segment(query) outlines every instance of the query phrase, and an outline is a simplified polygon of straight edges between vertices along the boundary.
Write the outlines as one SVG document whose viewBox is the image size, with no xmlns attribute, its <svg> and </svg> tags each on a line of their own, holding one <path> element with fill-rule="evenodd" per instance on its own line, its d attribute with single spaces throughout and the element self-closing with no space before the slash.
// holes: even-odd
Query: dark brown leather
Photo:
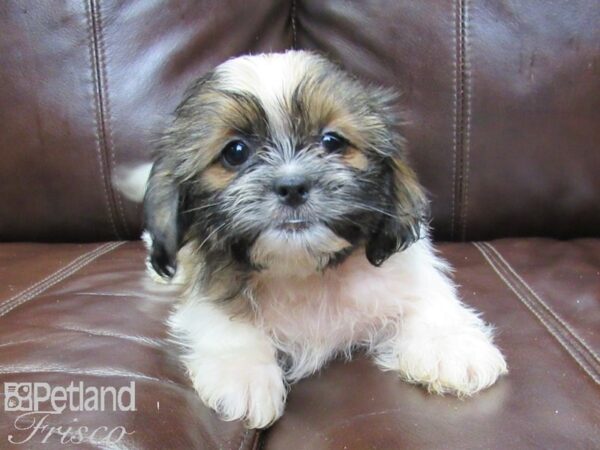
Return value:
<svg viewBox="0 0 600 450">
<path fill-rule="evenodd" d="M 308 0 L 297 2 L 297 46 L 325 51 L 352 71 L 369 80 L 396 87 L 404 93 L 407 119 L 406 134 L 418 174 L 432 195 L 434 225 L 438 238 L 468 240 L 507 236 L 539 235 L 560 237 L 597 236 L 600 229 L 600 178 L 596 175 L 600 169 L 600 59 L 600 4 L 594 0 L 540 3 L 524 1 L 385 1 Z"/>
<path fill-rule="evenodd" d="M 184 90 L 191 81 L 228 57 L 248 52 L 277 51 L 290 47 L 289 5 L 284 2 L 258 0 L 244 1 L 147 0 L 59 2 L 46 3 L 33 0 L 0 2 L 0 140 L 0 197 L 3 203 L 0 213 L 0 240 L 41 240 L 82 241 L 140 237 L 140 206 L 128 202 L 112 187 L 111 178 L 117 168 L 149 160 L 152 139 L 180 100 Z"/>
<path fill-rule="evenodd" d="M 51 418 L 50 425 L 77 425 L 74 420 L 89 428 L 123 426 L 136 433 L 122 441 L 119 448 L 192 449 L 228 447 L 237 449 L 246 435 L 240 423 L 223 423 L 205 408 L 189 384 L 188 379 L 167 339 L 164 321 L 176 295 L 172 288 L 154 283 L 144 275 L 144 252 L 140 243 L 83 244 L 75 249 L 70 245 L 0 245 L 2 268 L 0 286 L 17 282 L 19 292 L 11 293 L 12 301 L 3 294 L 0 306 L 0 382 L 43 382 L 66 386 L 72 381 L 82 381 L 88 386 L 122 386 L 134 381 L 136 385 L 136 412 L 110 413 L 64 412 Z M 3 411 L 0 420 L 0 449 L 8 446 L 7 437 L 11 434 L 18 443 L 29 435 L 28 431 L 17 432 L 12 424 L 17 414 Z M 48 440 L 49 446 L 41 443 L 41 438 L 25 443 L 23 448 L 65 448 L 58 434 Z M 33 276 L 27 270 L 35 266 L 38 259 L 46 260 L 52 271 Z M 99 445 L 88 448 L 106 448 Z"/>
<path fill-rule="evenodd" d="M 292 387 L 285 416 L 268 431 L 247 433 L 239 423 L 223 423 L 207 410 L 193 391 L 177 359 L 175 349 L 168 343 L 164 319 L 176 296 L 173 288 L 151 282 L 144 273 L 144 252 L 140 243 L 115 243 L 79 245 L 0 244 L 0 287 L 13 282 L 15 289 L 0 296 L 0 384 L 7 381 L 38 381 L 66 385 L 73 380 L 100 386 L 136 383 L 136 412 L 101 414 L 64 412 L 47 423 L 54 425 L 77 423 L 91 427 L 121 425 L 134 432 L 118 448 L 169 449 L 347 449 L 379 448 L 462 449 L 550 448 L 593 449 L 600 443 L 600 368 L 598 331 L 600 327 L 600 243 L 596 240 L 557 241 L 545 239 L 513 239 L 485 243 L 440 245 L 443 254 L 456 268 L 455 277 L 465 302 L 481 310 L 485 318 L 497 326 L 498 340 L 507 357 L 511 373 L 492 388 L 468 400 L 428 395 L 420 388 L 402 382 L 392 373 L 381 373 L 367 358 L 358 356 L 352 363 L 335 362 L 318 374 Z M 13 425 L 15 413 L 0 414 L 0 448 L 5 448 L 7 434 L 23 439 L 25 431 L 15 432 Z M 64 448 L 55 435 L 45 445 L 32 440 L 26 448 Z M 49 270 L 41 270 L 37 261 L 44 261 Z"/>
<path fill-rule="evenodd" d="M 324 51 L 352 72 L 369 81 L 397 87 L 403 92 L 407 118 L 406 133 L 417 171 L 432 197 L 434 226 L 437 238 L 457 240 L 526 235 L 567 237 L 599 235 L 600 221 L 599 195 L 600 141 L 600 6 L 596 0 L 545 3 L 481 1 L 382 1 L 310 0 L 279 2 L 264 0 L 240 1 L 140 0 L 62 3 L 12 0 L 0 4 L 0 151 L 3 156 L 0 166 L 0 239 L 77 241 L 138 237 L 140 230 L 139 206 L 128 202 L 112 188 L 110 178 L 117 168 L 148 160 L 152 138 L 178 102 L 187 83 L 230 56 L 251 51 L 275 51 L 293 47 Z"/>
</svg>

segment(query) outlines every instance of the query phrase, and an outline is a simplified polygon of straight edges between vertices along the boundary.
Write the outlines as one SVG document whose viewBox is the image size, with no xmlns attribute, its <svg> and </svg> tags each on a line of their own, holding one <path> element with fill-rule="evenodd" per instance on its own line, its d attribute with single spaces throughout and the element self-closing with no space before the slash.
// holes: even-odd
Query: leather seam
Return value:
<svg viewBox="0 0 600 450">
<path fill-rule="evenodd" d="M 588 361 L 589 356 L 582 350 L 577 348 L 572 339 L 562 331 L 555 325 L 551 324 L 547 317 L 536 307 L 535 303 L 526 292 L 519 289 L 516 284 L 510 280 L 511 275 L 502 264 L 485 245 L 485 243 L 476 243 L 471 243 L 475 246 L 495 273 L 516 296 L 520 301 L 538 320 L 575 361 L 592 379 L 595 383 L 600 384 L 600 371 L 593 362 Z"/>
<path fill-rule="evenodd" d="M 99 62 L 98 67 L 101 82 L 99 88 L 102 92 L 101 98 L 103 103 L 104 119 L 103 123 L 104 129 L 106 149 L 109 160 L 109 173 L 112 174 L 116 169 L 116 146 L 115 148 L 112 127 L 112 121 L 110 97 L 110 89 L 108 80 L 106 58 L 106 49 L 104 37 L 104 29 L 101 8 L 101 4 L 97 3 L 94 9 L 96 14 L 98 57 Z M 130 234 L 120 193 L 112 187 L 112 183 L 110 183 L 108 188 L 116 203 L 118 215 L 126 235 L 129 236 Z M 113 178 L 109 176 L 109 180 Z"/>
<path fill-rule="evenodd" d="M 566 321 L 560 317 L 540 295 L 536 293 L 532 287 L 524 280 L 493 245 L 486 243 L 482 243 L 494 253 L 499 261 L 501 261 L 506 268 L 524 287 L 530 294 L 558 323 L 564 327 L 565 333 L 569 333 L 573 338 L 591 354 L 598 364 L 600 364 L 600 357 L 589 345 L 585 340 L 578 335 Z"/>
<path fill-rule="evenodd" d="M 565 330 L 560 328 L 560 325 L 555 323 L 555 319 L 547 316 L 544 312 L 527 293 L 526 289 L 522 284 L 510 282 L 510 277 L 514 278 L 500 260 L 496 257 L 496 267 L 501 268 L 504 273 L 505 281 L 518 296 L 519 298 L 538 319 L 559 342 L 567 352 L 597 383 L 600 383 L 600 365 L 592 358 L 590 361 L 590 355 L 585 353 L 585 349 L 581 349 L 577 342 L 574 342 L 573 338 Z M 493 254 L 487 253 L 493 259 Z M 518 289 L 519 285 L 523 289 Z"/>
<path fill-rule="evenodd" d="M 461 14 L 462 28 L 462 45 L 464 82 L 463 101 L 463 120 L 462 141 L 463 145 L 462 178 L 461 221 L 461 238 L 465 242 L 467 233 L 467 217 L 469 198 L 470 153 L 471 113 L 471 96 L 472 76 L 469 56 L 470 52 L 469 29 L 469 0 L 462 0 L 463 5 Z"/>
<path fill-rule="evenodd" d="M 453 45 L 454 53 L 453 58 L 452 93 L 452 182 L 453 186 L 451 192 L 451 212 L 450 235 L 454 240 L 455 234 L 456 200 L 457 189 L 456 187 L 457 181 L 457 154 L 458 140 L 457 136 L 458 124 L 458 78 L 459 80 L 458 71 L 459 64 L 458 60 L 459 56 L 458 45 L 458 12 L 457 1 L 452 1 L 453 29 Z"/>
<path fill-rule="evenodd" d="M 246 429 L 242 435 L 240 443 L 238 447 L 238 450 L 242 450 L 243 448 L 250 430 L 248 429 Z"/>
<path fill-rule="evenodd" d="M 468 60 L 468 0 L 458 0 L 453 4 L 455 33 L 454 44 L 455 53 L 453 85 L 454 89 L 453 114 L 453 175 L 451 235 L 452 239 L 466 240 L 466 214 L 465 203 L 468 199 L 466 193 L 468 186 L 468 176 L 470 149 L 469 151 L 470 139 L 470 68 Z"/>
<path fill-rule="evenodd" d="M 94 0 L 85 0 L 89 33 L 89 45 L 90 61 L 94 91 L 94 99 L 96 130 L 96 149 L 98 157 L 102 182 L 101 182 L 107 209 L 108 215 L 114 236 L 119 240 L 121 237 L 116 225 L 115 217 L 116 206 L 109 181 L 110 175 L 110 163 L 106 153 L 106 134 L 103 101 L 103 89 L 100 69 L 99 64 L 100 59 L 99 54 L 98 33 L 96 19 L 95 5 Z"/>
<path fill-rule="evenodd" d="M 115 249 L 123 244 L 123 242 L 117 242 L 115 243 L 109 243 L 102 245 L 74 260 L 65 266 L 39 282 L 35 285 L 29 288 L 5 302 L 0 308 L 0 318 L 21 305 L 35 298 L 42 293 L 69 277 L 101 256 Z"/>
<path fill-rule="evenodd" d="M 482 247 L 474 244 L 477 247 L 491 267 L 501 279 L 513 292 L 521 302 L 540 322 L 550 333 L 575 361 L 595 382 L 600 384 L 600 377 L 597 368 L 591 363 L 585 359 L 585 354 L 580 350 L 571 347 L 572 343 L 567 336 L 561 333 L 559 329 L 551 324 L 535 306 L 527 296 L 514 284 L 509 279 L 510 275 L 505 269 L 501 270 L 500 263 L 494 263 L 492 255 Z"/>
<path fill-rule="evenodd" d="M 263 448 L 263 439 L 262 441 L 263 434 L 263 430 L 256 430 L 254 434 L 253 442 L 252 443 L 251 450 L 258 450 Z"/>
<path fill-rule="evenodd" d="M 297 49 L 297 22 L 296 24 L 297 19 L 296 15 L 297 13 L 297 2 L 296 0 L 292 0 L 291 5 L 290 17 L 292 32 L 292 47 L 293 49 Z"/>
<path fill-rule="evenodd" d="M 101 246 L 100 246 L 93 249 L 78 256 L 70 262 L 61 267 L 54 272 L 21 291 L 9 298 L 0 302 L 0 309 L 2 309 L 6 304 L 10 303 L 23 296 L 28 294 L 30 291 L 35 289 L 52 278 L 72 265 L 77 263 L 81 260 L 87 257 L 91 254 L 98 250 Z"/>
</svg>

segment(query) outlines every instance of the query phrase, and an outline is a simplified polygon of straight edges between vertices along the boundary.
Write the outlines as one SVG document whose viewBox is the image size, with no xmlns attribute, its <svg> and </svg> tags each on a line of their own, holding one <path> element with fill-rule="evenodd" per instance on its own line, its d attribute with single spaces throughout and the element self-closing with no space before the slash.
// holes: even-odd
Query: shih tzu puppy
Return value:
<svg viewBox="0 0 600 450">
<path fill-rule="evenodd" d="M 227 420 L 242 419 L 252 428 L 266 427 L 283 414 L 288 385 L 319 370 L 335 355 L 349 355 L 356 348 L 364 349 L 382 370 L 395 371 L 403 380 L 425 386 L 430 392 L 468 396 L 493 384 L 508 369 L 501 353 L 492 341 L 492 330 L 475 311 L 460 302 L 446 262 L 437 255 L 428 236 L 426 197 L 405 157 L 394 93 L 361 83 L 321 56 L 301 50 L 241 57 L 223 63 L 191 86 L 159 143 L 144 197 L 145 221 L 150 267 L 161 277 L 184 283 L 182 299 L 168 321 L 173 333 L 186 349 L 184 359 L 194 386 L 204 402 Z"/>
</svg>

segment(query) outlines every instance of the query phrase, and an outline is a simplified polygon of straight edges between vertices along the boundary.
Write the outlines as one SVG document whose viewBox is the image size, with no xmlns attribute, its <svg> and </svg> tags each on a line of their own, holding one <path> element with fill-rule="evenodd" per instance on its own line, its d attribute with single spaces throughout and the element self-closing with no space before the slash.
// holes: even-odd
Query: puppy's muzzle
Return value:
<svg viewBox="0 0 600 450">
<path fill-rule="evenodd" d="M 297 207 L 305 203 L 308 199 L 311 186 L 311 183 L 308 177 L 300 175 L 293 175 L 291 176 L 282 176 L 276 179 L 273 187 L 278 197 L 279 201 L 285 205 L 292 207 Z"/>
</svg>

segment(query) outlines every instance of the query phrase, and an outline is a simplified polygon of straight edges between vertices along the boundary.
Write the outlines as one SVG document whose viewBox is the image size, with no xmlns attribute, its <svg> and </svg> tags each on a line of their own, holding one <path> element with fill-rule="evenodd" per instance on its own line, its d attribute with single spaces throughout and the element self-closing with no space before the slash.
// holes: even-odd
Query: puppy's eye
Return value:
<svg viewBox="0 0 600 450">
<path fill-rule="evenodd" d="M 329 152 L 334 152 L 342 150 L 346 147 L 348 143 L 345 139 L 334 133 L 325 133 L 321 138 L 321 145 Z"/>
<path fill-rule="evenodd" d="M 241 165 L 247 161 L 250 155 L 250 150 L 247 144 L 242 141 L 233 141 L 228 144 L 225 147 L 222 151 L 222 158 L 227 165 L 234 167 Z"/>
</svg>

